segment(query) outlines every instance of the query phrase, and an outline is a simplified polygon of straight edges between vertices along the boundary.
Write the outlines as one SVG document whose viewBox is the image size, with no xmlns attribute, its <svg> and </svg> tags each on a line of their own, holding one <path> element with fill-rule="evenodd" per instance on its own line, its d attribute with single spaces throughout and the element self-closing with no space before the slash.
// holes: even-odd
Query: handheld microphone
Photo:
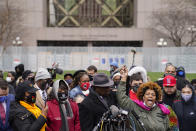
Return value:
<svg viewBox="0 0 196 131">
<path fill-rule="evenodd" d="M 115 118 L 117 115 L 123 114 L 121 115 L 128 115 L 128 111 L 124 110 L 118 109 L 119 108 L 114 105 L 111 105 L 110 108 L 112 114 Z"/>
</svg>

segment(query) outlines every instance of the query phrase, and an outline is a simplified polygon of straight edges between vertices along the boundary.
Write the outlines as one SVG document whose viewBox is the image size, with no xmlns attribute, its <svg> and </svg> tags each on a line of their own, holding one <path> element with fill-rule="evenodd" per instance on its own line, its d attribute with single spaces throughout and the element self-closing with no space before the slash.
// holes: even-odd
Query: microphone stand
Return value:
<svg viewBox="0 0 196 131">
<path fill-rule="evenodd" d="M 102 122 L 107 118 L 105 118 L 108 114 L 109 116 L 110 110 L 108 110 L 108 111 L 104 113 L 97 125 L 93 128 L 93 131 L 97 131 L 99 127 L 100 127 Z"/>
</svg>

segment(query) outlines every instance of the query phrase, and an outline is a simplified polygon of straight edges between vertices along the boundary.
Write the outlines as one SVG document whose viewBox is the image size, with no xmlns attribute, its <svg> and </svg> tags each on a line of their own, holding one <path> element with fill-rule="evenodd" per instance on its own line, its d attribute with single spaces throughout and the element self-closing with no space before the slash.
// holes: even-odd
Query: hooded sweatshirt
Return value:
<svg viewBox="0 0 196 131">
<path fill-rule="evenodd" d="M 67 99 L 65 103 L 63 104 L 59 104 L 58 93 L 59 86 L 59 82 L 62 81 L 68 86 L 68 84 L 63 80 L 58 80 L 54 83 L 52 91 L 55 97 L 55 98 L 47 102 L 48 106 L 47 123 L 48 126 L 46 130 L 49 131 L 58 131 L 63 129 L 67 131 L 67 130 L 72 131 L 78 131 L 82 130 L 80 128 L 79 114 L 79 110 L 77 104 L 70 99 Z M 69 129 L 66 128 L 66 124 L 68 124 Z"/>
</svg>

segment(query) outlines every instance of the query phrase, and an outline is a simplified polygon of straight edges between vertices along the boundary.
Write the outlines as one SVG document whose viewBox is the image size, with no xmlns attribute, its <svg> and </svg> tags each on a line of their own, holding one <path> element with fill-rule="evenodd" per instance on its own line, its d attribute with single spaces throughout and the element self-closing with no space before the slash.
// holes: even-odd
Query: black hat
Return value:
<svg viewBox="0 0 196 131">
<path fill-rule="evenodd" d="M 25 71 L 24 70 L 24 65 L 22 64 L 20 64 L 16 66 L 15 69 L 15 71 L 18 67 L 21 72 Z"/>
<path fill-rule="evenodd" d="M 95 75 L 92 82 L 91 83 L 92 86 L 103 87 L 109 87 L 113 85 L 114 85 L 114 83 L 106 74 L 102 73 L 99 73 Z"/>
<path fill-rule="evenodd" d="M 29 81 L 25 81 L 21 83 L 20 82 L 16 90 L 16 94 L 18 92 L 23 92 L 24 93 L 25 92 L 34 93 L 39 89 L 35 88 L 34 88 L 33 84 Z"/>
</svg>

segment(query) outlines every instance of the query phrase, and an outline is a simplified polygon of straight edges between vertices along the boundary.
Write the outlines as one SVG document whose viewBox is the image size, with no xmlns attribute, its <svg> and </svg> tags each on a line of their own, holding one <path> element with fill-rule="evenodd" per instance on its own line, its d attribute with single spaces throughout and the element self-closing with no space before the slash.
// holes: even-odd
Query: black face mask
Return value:
<svg viewBox="0 0 196 131">
<path fill-rule="evenodd" d="M 111 67 L 110 70 L 110 72 L 113 72 L 114 71 L 114 67 Z"/>
<path fill-rule="evenodd" d="M 120 84 L 120 81 L 114 81 L 114 85 L 117 86 Z"/>
<path fill-rule="evenodd" d="M 16 74 L 21 75 L 22 75 L 23 72 L 19 69 L 17 69 L 16 72 Z"/>
<path fill-rule="evenodd" d="M 164 77 L 170 75 L 174 77 L 177 77 L 175 75 L 170 73 L 166 73 L 165 75 L 164 73 Z"/>
<path fill-rule="evenodd" d="M 60 103 L 64 103 L 67 99 L 68 97 L 69 96 L 65 93 L 58 92 L 58 98 Z"/>
<path fill-rule="evenodd" d="M 132 88 L 135 93 L 137 93 L 137 91 L 139 87 L 138 85 L 134 86 Z"/>
<path fill-rule="evenodd" d="M 32 103 L 32 104 L 36 102 L 36 93 L 31 93 L 30 95 L 26 97 L 27 104 L 28 103 Z"/>
<path fill-rule="evenodd" d="M 30 77 L 29 79 L 28 77 L 28 81 L 29 81 L 34 85 L 35 84 L 34 80 L 35 81 L 34 77 Z"/>
<path fill-rule="evenodd" d="M 54 80 L 50 79 L 48 80 L 47 81 L 47 82 L 50 88 L 51 87 L 53 86 L 53 81 Z"/>
<path fill-rule="evenodd" d="M 89 76 L 89 80 L 92 81 L 93 81 L 93 76 L 91 75 L 87 75 Z"/>
<path fill-rule="evenodd" d="M 41 84 L 40 90 L 41 88 L 41 90 L 45 90 L 46 89 L 47 81 L 42 81 Z"/>
</svg>

